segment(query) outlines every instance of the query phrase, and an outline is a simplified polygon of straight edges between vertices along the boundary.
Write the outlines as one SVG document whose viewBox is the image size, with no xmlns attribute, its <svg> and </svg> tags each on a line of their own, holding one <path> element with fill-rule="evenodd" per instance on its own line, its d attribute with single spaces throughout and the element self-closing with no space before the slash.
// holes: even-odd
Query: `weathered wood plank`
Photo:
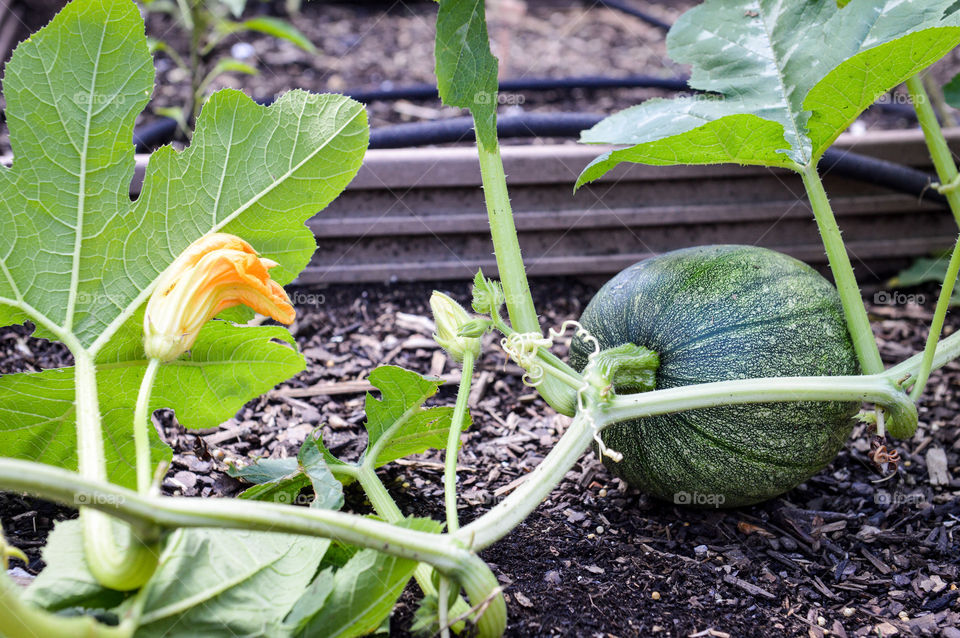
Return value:
<svg viewBox="0 0 960 638">
<path fill-rule="evenodd" d="M 758 244 L 783 251 L 822 268 L 826 261 L 800 179 L 788 171 L 736 166 L 657 167 L 625 165 L 574 194 L 571 187 L 580 170 L 603 148 L 566 144 L 503 147 L 503 155 L 522 249 L 531 275 L 607 275 L 655 253 L 692 245 L 714 243 Z M 342 282 L 367 282 L 470 278 L 480 266 L 490 275 L 496 274 L 475 150 L 469 147 L 369 151 L 361 171 L 342 196 L 308 222 L 318 241 L 318 252 L 298 283 L 320 285 Z M 828 174 L 824 181 L 859 275 L 885 275 L 911 258 L 949 247 L 957 233 L 949 211 L 915 198 Z M 930 163 L 920 131 L 882 131 L 859 137 L 842 135 L 837 146 L 930 171 Z M 137 196 L 148 157 L 140 155 L 132 185 L 132 195 Z M 960 143 L 960 129 L 947 131 L 950 143 Z"/>
</svg>

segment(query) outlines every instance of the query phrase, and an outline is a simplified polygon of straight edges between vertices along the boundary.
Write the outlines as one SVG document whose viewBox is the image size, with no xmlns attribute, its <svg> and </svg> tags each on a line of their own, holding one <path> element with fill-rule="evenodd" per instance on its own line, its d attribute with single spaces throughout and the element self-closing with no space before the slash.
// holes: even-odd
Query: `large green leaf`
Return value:
<svg viewBox="0 0 960 638">
<path fill-rule="evenodd" d="M 233 416 L 250 397 L 258 395 L 305 368 L 303 358 L 293 348 L 293 341 L 288 331 L 278 327 L 241 327 L 214 320 L 204 327 L 190 355 L 159 367 L 156 389 L 151 399 L 150 408 L 173 407 L 184 426 L 199 428 L 213 427 Z M 73 367 L 28 374 L 0 376 L 0 448 L 5 456 L 37 461 L 72 469 L 76 469 Z M 135 486 L 135 449 L 130 433 L 137 393 L 147 362 L 141 346 L 135 344 L 128 348 L 103 351 L 97 374 L 104 433 L 106 462 L 110 481 L 130 487 Z M 171 459 L 171 452 L 150 427 L 154 463 Z"/>
<path fill-rule="evenodd" d="M 136 636 L 233 638 L 237 636 L 289 636 L 282 623 L 293 604 L 317 588 L 306 589 L 331 543 L 326 539 L 260 532 L 207 529 L 185 529 L 174 533 L 161 558 L 159 567 L 140 595 L 143 604 Z M 57 523 L 43 552 L 47 567 L 25 593 L 26 600 L 52 611 L 68 610 L 76 611 L 115 610 L 123 616 L 125 593 L 104 589 L 87 569 L 83 548 L 82 528 L 78 520 Z"/>
<path fill-rule="evenodd" d="M 201 331 L 200 336 L 188 355 L 160 366 L 151 402 L 151 409 L 166 407 L 176 410 L 180 423 L 189 428 L 212 428 L 234 416 L 246 401 L 267 391 L 283 380 L 293 376 L 305 369 L 305 361 L 297 351 L 294 339 L 285 328 L 276 326 L 246 327 L 218 320 L 209 322 Z M 116 400 L 120 393 L 128 398 L 131 390 L 135 392 L 148 362 L 139 343 L 129 343 L 122 349 L 104 349 L 98 361 L 98 381 L 105 392 L 109 390 Z"/>
<path fill-rule="evenodd" d="M 151 156 L 140 199 L 109 227 L 110 237 L 101 243 L 107 248 L 102 276 L 105 295 L 130 315 L 148 296 L 160 273 L 194 240 L 209 232 L 222 231 L 241 236 L 267 257 L 280 263 L 270 274 L 281 283 L 288 283 L 305 267 L 315 248 L 315 239 L 304 222 L 340 194 L 359 169 L 369 134 L 361 104 L 339 95 L 314 95 L 299 91 L 288 92 L 269 107 L 261 107 L 240 92 L 227 89 L 214 94 L 203 108 L 191 146 L 181 153 L 165 146 Z M 86 317 L 91 332 L 99 334 L 93 346 L 99 346 L 122 324 L 123 314 L 108 323 L 100 317 Z M 130 291 L 141 291 L 131 300 Z"/>
<path fill-rule="evenodd" d="M 50 24 L 18 47 L 7 66 L 4 81 L 6 112 L 15 159 L 12 168 L 0 171 L 0 220 L 6 231 L 0 235 L 0 303 L 5 304 L 5 323 L 13 319 L 11 310 L 74 335 L 81 345 L 95 351 L 104 345 L 147 297 L 159 275 L 187 245 L 204 234 L 221 230 L 242 236 L 266 256 L 281 263 L 272 274 L 282 283 L 289 282 L 307 263 L 316 245 L 304 221 L 340 193 L 359 168 L 368 138 L 363 106 L 343 96 L 290 91 L 266 109 L 235 90 L 216 93 L 203 109 L 192 145 L 182 153 L 165 146 L 151 157 L 140 199 L 131 204 L 127 194 L 134 167 L 132 128 L 152 89 L 153 71 L 139 12 L 131 0 L 74 0 Z"/>
<path fill-rule="evenodd" d="M 285 621 L 291 632 L 303 631 L 314 614 L 323 607 L 336 585 L 333 568 L 327 568 L 320 572 L 302 595 L 295 603 Z"/>
<path fill-rule="evenodd" d="M 440 4 L 436 27 L 435 58 L 439 94 L 445 104 L 469 109 L 474 117 L 478 140 L 489 149 L 497 148 L 496 109 L 498 101 L 498 61 L 491 53 L 486 26 L 484 0 L 438 0 Z"/>
<path fill-rule="evenodd" d="M 578 186 L 598 178 L 622 161 L 653 164 L 738 163 L 796 168 L 815 162 L 843 130 L 880 95 L 937 60 L 960 42 L 960 30 L 954 17 L 948 22 L 941 20 L 950 2 L 946 0 L 855 0 L 841 10 L 832 2 L 808 2 L 804 0 L 709 0 L 681 16 L 668 35 L 668 51 L 675 60 L 693 65 L 690 86 L 708 94 L 667 100 L 653 100 L 610 116 L 582 135 L 581 141 L 631 146 L 601 155 L 585 169 L 578 180 Z"/>
<path fill-rule="evenodd" d="M 387 555 L 370 549 L 365 549 L 358 552 L 341 568 L 334 573 L 331 579 L 328 571 L 322 572 L 315 583 L 294 606 L 286 622 L 295 636 L 303 638 L 318 636 L 329 638 L 350 638 L 366 635 L 377 630 L 388 616 L 417 566 L 417 561 Z M 442 528 L 435 520 L 411 518 L 397 525 L 424 532 L 439 533 Z"/>
<path fill-rule="evenodd" d="M 141 341 L 142 308 L 162 272 L 186 246 L 207 233 L 222 231 L 239 235 L 280 265 L 270 273 L 281 283 L 289 283 L 308 262 L 316 244 L 304 221 L 339 194 L 359 169 L 369 134 L 362 105 L 342 96 L 290 91 L 265 109 L 237 91 L 218 92 L 203 108 L 191 146 L 182 152 L 164 146 L 150 158 L 140 198 L 131 203 L 128 192 L 134 169 L 133 122 L 153 89 L 153 67 L 139 10 L 131 0 L 74 0 L 46 27 L 19 46 L 5 69 L 6 116 L 15 158 L 12 168 L 0 172 L 0 326 L 32 319 L 40 335 L 64 341 L 75 352 L 93 356 L 100 369 L 98 375 L 110 477 L 128 485 L 132 458 L 131 415 L 144 365 Z M 186 425 L 206 428 L 228 418 L 242 403 L 302 369 L 302 358 L 286 346 L 269 343 L 271 339 L 291 340 L 276 328 L 235 329 L 219 323 L 198 342 L 191 357 L 160 368 L 152 407 L 173 407 Z M 0 427 L 3 454 L 76 467 L 70 369 L 4 378 L 0 412 L 8 417 Z"/>
<path fill-rule="evenodd" d="M 330 544 L 330 540 L 282 534 L 214 529 L 187 529 L 176 532 L 167 546 L 157 571 L 145 587 L 140 625 L 136 632 L 137 638 L 192 638 L 199 636 L 214 638 L 232 638 L 238 636 L 284 636 L 282 621 L 314 576 L 322 558 Z"/>
<path fill-rule="evenodd" d="M 365 425 L 369 439 L 368 451 L 375 446 L 379 448 L 375 462 L 376 467 L 409 455 L 419 453 L 431 448 L 442 449 L 446 447 L 447 439 L 453 413 L 453 407 L 440 407 L 424 408 L 423 403 L 437 392 L 443 381 L 423 377 L 416 373 L 396 366 L 380 366 L 369 375 L 369 382 L 381 392 L 381 400 L 367 392 L 365 407 L 367 419 Z M 464 430 L 469 424 L 469 419 L 465 419 Z"/>
<path fill-rule="evenodd" d="M 957 15 L 943 18 L 956 0 L 859 0 L 851 3 L 838 13 L 828 37 L 829 64 L 820 63 L 826 72 L 806 95 L 802 106 L 811 112 L 808 128 L 814 151 L 813 157 L 818 158 L 855 119 L 880 96 L 941 58 L 960 43 L 960 22 Z M 840 46 L 832 46 L 835 40 Z"/>
<path fill-rule="evenodd" d="M 72 2 L 48 26 L 18 46 L 5 69 L 3 86 L 7 107 L 5 112 L 15 159 L 12 169 L 0 170 L 0 255 L 3 275 L 0 280 L 0 325 L 21 319 L 27 306 L 51 323 L 70 333 L 79 320 L 96 309 L 95 293 L 100 283 L 95 271 L 102 262 L 95 247 L 99 233 L 130 204 L 127 192 L 134 166 L 132 135 L 134 119 L 147 103 L 153 85 L 153 66 L 143 34 L 143 23 L 133 2 Z"/>
</svg>

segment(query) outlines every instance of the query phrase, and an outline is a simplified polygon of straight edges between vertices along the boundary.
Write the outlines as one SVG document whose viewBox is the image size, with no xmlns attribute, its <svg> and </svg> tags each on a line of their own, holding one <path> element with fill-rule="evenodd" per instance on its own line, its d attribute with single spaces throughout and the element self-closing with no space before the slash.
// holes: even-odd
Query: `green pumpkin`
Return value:
<svg viewBox="0 0 960 638">
<path fill-rule="evenodd" d="M 632 265 L 605 284 L 587 306 L 580 321 L 604 349 L 630 342 L 657 352 L 661 361 L 655 377 L 657 389 L 746 378 L 860 374 L 838 294 L 832 284 L 806 264 L 777 252 L 759 247 L 722 245 L 676 250 Z M 604 444 L 624 455 L 620 463 L 604 457 L 604 462 L 619 478 L 649 494 L 678 504 L 731 507 L 756 503 L 790 490 L 829 464 L 851 433 L 858 402 L 799 402 L 724 406 L 632 420 L 610 426 L 603 433 Z M 583 341 L 575 338 L 571 352 L 572 363 L 578 370 L 584 367 L 588 350 Z"/>
</svg>

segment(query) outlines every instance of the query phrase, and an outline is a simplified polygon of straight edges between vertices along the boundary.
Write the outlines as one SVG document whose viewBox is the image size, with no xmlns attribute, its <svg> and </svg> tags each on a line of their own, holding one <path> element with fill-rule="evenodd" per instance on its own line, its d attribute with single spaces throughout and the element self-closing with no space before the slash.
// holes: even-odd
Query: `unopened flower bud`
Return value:
<svg viewBox="0 0 960 638">
<path fill-rule="evenodd" d="M 464 325 L 470 323 L 473 319 L 455 300 L 440 292 L 434 291 L 430 299 L 430 304 L 437 329 L 434 339 L 455 361 L 462 363 L 465 353 L 472 352 L 475 357 L 479 355 L 480 349 L 480 340 L 476 338 L 460 336 L 460 331 Z"/>
</svg>

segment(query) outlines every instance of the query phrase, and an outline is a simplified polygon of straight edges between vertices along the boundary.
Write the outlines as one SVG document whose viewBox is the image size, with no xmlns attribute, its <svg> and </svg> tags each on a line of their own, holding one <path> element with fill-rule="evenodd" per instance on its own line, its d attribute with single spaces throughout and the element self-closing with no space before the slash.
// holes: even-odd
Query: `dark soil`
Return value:
<svg viewBox="0 0 960 638">
<path fill-rule="evenodd" d="M 544 504 L 511 535 L 481 554 L 493 567 L 509 597 L 510 636 L 845 636 L 940 635 L 955 638 L 960 618 L 957 522 L 960 518 L 960 480 L 954 476 L 947 485 L 931 485 L 926 463 L 931 450 L 942 449 L 954 473 L 960 456 L 960 366 L 955 363 L 933 377 L 921 413 L 920 429 L 910 441 L 896 443 L 903 460 L 896 475 L 886 481 L 868 458 L 870 434 L 860 427 L 832 465 L 788 494 L 762 505 L 734 510 L 694 510 L 650 499 L 613 478 L 591 453 L 583 458 Z M 343 382 L 364 378 L 377 364 L 394 363 L 423 373 L 450 374 L 449 362 L 431 341 L 428 306 L 429 284 L 297 290 L 300 317 L 292 329 L 311 367 L 275 392 L 249 403 L 234 419 L 211 431 L 185 431 L 168 412 L 156 418 L 177 454 L 164 485 L 167 494 L 216 496 L 236 494 L 244 486 L 225 475 L 227 462 L 247 462 L 251 457 L 292 455 L 313 427 L 324 424 L 324 438 L 339 455 L 349 459 L 364 447 L 362 393 L 336 394 Z M 538 464 L 568 424 L 522 384 L 517 370 L 495 345 L 487 348 L 478 372 L 483 380 L 471 403 L 475 425 L 465 437 L 461 460 L 461 518 L 470 521 L 503 497 L 513 483 Z M 384 468 L 384 480 L 406 513 L 443 518 L 440 455 L 434 452 Z M 28 552 L 33 573 L 41 567 L 38 551 L 53 521 L 72 512 L 10 494 L 0 496 L 0 515 L 10 540 Z M 885 359 L 894 363 L 920 348 L 935 297 L 929 289 L 923 305 L 872 307 Z M 62 350 L 9 327 L 0 333 L 0 372 L 56 366 L 67 359 Z M 577 316 L 595 288 L 570 280 L 542 280 L 533 283 L 547 325 Z M 412 585 L 394 617 L 394 635 L 405 635 L 418 597 Z M 348 489 L 348 509 L 367 511 L 361 493 Z M 443 284 L 455 297 L 466 299 L 466 284 Z M 441 389 L 439 402 L 453 403 L 453 387 Z M 948 318 L 949 333 L 960 327 L 960 316 Z M 321 384 L 321 391 L 289 393 Z"/>
</svg>

